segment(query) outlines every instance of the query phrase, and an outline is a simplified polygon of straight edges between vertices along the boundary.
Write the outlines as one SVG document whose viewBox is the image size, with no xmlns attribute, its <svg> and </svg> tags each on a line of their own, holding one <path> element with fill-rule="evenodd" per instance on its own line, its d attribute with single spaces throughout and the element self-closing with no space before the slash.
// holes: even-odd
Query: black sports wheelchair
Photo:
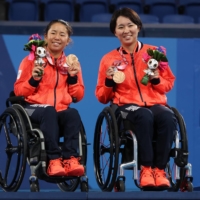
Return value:
<svg viewBox="0 0 200 200">
<path fill-rule="evenodd" d="M 133 170 L 133 178 L 136 186 L 143 191 L 160 191 L 164 190 L 173 191 L 192 192 L 193 188 L 192 165 L 188 161 L 188 143 L 185 123 L 183 118 L 175 108 L 171 107 L 178 121 L 176 134 L 175 135 L 173 145 L 169 157 L 169 161 L 165 170 L 170 183 L 170 188 L 158 187 L 140 187 L 138 179 L 138 170 L 140 166 L 138 158 L 138 147 L 136 135 L 134 133 L 132 128 L 133 124 L 128 120 L 123 120 L 121 114 L 116 112 L 117 106 L 111 103 L 110 106 L 105 107 L 100 113 L 96 122 L 94 139 L 93 146 L 93 154 L 95 175 L 98 186 L 103 191 L 111 192 L 113 190 L 116 192 L 125 192 L 125 181 L 124 170 Z M 155 141 L 153 141 L 153 146 L 155 146 Z"/>
<path fill-rule="evenodd" d="M 47 169 L 47 162 L 48 162 L 45 150 L 45 139 L 42 132 L 39 128 L 39 125 L 31 123 L 30 119 L 25 109 L 23 108 L 24 98 L 23 96 L 15 96 L 12 91 L 10 97 L 6 100 L 6 104 L 7 108 L 5 110 L 0 116 L 0 139 L 1 143 L 0 148 L 0 185 L 4 191 L 9 192 L 16 192 L 20 187 L 23 180 L 27 163 L 30 167 L 30 172 L 31 174 L 29 178 L 30 188 L 31 192 L 40 192 L 39 179 L 52 183 L 57 184 L 58 188 L 62 191 L 67 192 L 71 192 L 76 190 L 80 186 L 81 192 L 88 192 L 88 179 L 85 172 L 84 176 L 79 177 L 75 177 L 55 176 L 57 177 L 50 176 L 46 173 Z M 80 163 L 84 166 L 86 172 L 87 150 L 87 140 L 83 124 L 79 133 L 79 154 L 81 158 Z M 60 148 L 63 141 L 61 137 L 60 144 Z"/>
</svg>

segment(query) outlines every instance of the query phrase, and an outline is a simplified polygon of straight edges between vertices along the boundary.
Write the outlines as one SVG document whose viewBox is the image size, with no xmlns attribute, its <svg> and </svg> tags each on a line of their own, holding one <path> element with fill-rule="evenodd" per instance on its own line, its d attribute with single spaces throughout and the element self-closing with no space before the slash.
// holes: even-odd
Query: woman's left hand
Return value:
<svg viewBox="0 0 200 200">
<path fill-rule="evenodd" d="M 75 62 L 70 66 L 68 68 L 68 73 L 72 76 L 73 76 L 77 75 L 80 70 L 80 63 L 77 61 Z"/>
<path fill-rule="evenodd" d="M 160 70 L 156 69 L 155 68 L 154 75 L 149 76 L 150 80 L 152 79 L 159 78 L 159 71 Z"/>
</svg>

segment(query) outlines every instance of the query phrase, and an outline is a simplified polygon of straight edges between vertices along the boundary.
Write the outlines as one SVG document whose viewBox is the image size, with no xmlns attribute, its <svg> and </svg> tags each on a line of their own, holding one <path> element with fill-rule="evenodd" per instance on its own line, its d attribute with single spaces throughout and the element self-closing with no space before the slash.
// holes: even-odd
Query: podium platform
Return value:
<svg viewBox="0 0 200 200">
<path fill-rule="evenodd" d="M 200 191 L 186 192 L 153 192 L 139 191 L 117 192 L 119 193 L 113 192 L 91 191 L 87 193 L 78 191 L 74 192 L 62 192 L 58 190 L 59 191 L 42 191 L 37 193 L 33 193 L 28 191 L 22 191 L 6 193 L 7 192 L 0 192 L 0 200 L 24 200 L 22 199 L 31 200 L 119 200 L 146 200 L 144 199 L 151 200 L 162 200 L 160 199 L 169 200 L 179 200 L 177 199 L 186 200 L 195 200 L 200 199 Z"/>
</svg>

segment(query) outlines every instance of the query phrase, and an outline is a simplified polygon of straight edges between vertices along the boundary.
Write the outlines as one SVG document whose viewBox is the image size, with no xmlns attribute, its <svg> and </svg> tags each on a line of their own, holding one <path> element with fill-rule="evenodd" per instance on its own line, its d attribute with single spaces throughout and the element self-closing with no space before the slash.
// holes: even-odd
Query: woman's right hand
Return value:
<svg viewBox="0 0 200 200">
<path fill-rule="evenodd" d="M 44 74 L 44 67 L 39 65 L 37 62 L 38 61 L 35 61 L 33 70 L 32 71 L 32 77 L 36 80 L 40 80 Z M 41 74 L 43 75 L 40 75 Z"/>
<path fill-rule="evenodd" d="M 72 76 L 73 76 L 77 75 L 80 70 L 80 65 L 79 61 L 75 61 L 72 65 L 71 63 L 71 66 L 68 67 L 68 73 Z"/>
<path fill-rule="evenodd" d="M 112 78 L 114 74 L 114 69 L 115 67 L 114 66 L 110 66 L 106 71 L 106 77 L 112 79 Z"/>
</svg>

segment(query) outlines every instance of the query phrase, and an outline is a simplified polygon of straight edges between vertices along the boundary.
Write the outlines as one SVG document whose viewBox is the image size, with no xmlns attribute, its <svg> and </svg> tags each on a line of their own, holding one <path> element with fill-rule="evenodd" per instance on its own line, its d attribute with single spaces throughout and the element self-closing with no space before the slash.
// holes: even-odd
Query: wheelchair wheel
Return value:
<svg viewBox="0 0 200 200">
<path fill-rule="evenodd" d="M 82 192 L 88 192 L 89 187 L 88 186 L 88 182 L 84 181 L 83 180 L 80 184 L 81 193 Z"/>
<path fill-rule="evenodd" d="M 57 183 L 58 186 L 60 190 L 66 192 L 75 191 L 77 188 L 80 182 L 81 185 L 80 179 L 79 176 L 78 178 L 74 178 L 73 180 L 73 178 L 60 183 Z M 87 140 L 85 130 L 83 124 L 82 125 L 80 131 L 81 138 L 82 142 L 82 153 L 80 163 L 84 166 L 86 166 L 87 158 Z"/>
<path fill-rule="evenodd" d="M 184 152 L 188 152 L 188 144 L 186 128 L 184 120 L 180 113 L 176 109 L 172 107 L 173 108 L 171 108 L 174 113 L 176 117 L 178 122 L 178 126 L 179 138 L 179 143 L 180 151 Z M 184 181 L 185 180 L 186 170 L 185 171 L 184 167 L 187 163 L 188 157 L 188 155 L 184 155 L 184 160 L 181 159 L 176 162 L 176 158 L 175 157 L 175 162 L 179 167 L 180 165 L 180 179 L 173 181 L 171 175 L 170 177 L 170 181 L 172 186 L 172 190 L 174 191 L 178 191 L 180 189 L 181 185 Z"/>
<path fill-rule="evenodd" d="M 86 166 L 87 160 L 87 139 L 84 126 L 82 125 L 84 124 L 82 124 L 80 132 L 81 136 L 82 144 L 82 153 L 80 163 L 85 166 Z"/>
<path fill-rule="evenodd" d="M 61 191 L 66 192 L 72 192 L 76 190 L 79 184 L 80 180 L 80 178 L 75 178 L 73 179 L 65 180 L 64 182 L 58 183 L 57 184 L 58 187 Z"/>
<path fill-rule="evenodd" d="M 0 184 L 3 190 L 7 192 L 14 192 L 18 190 L 23 180 L 24 174 L 25 174 L 27 154 L 27 139 L 26 130 L 21 113 L 16 109 L 13 107 L 8 107 L 3 113 L 0 117 L 0 135 L 1 139 L 0 152 L 1 157 L 0 158 L 0 171 L 1 169 L 0 178 Z M 5 163 L 5 167 L 3 167 L 4 162 Z"/>
<path fill-rule="evenodd" d="M 30 191 L 33 192 L 39 192 L 40 190 L 38 179 L 32 180 L 29 179 L 30 185 Z"/>
<path fill-rule="evenodd" d="M 39 192 L 40 191 L 39 187 L 40 186 L 35 183 L 31 183 L 33 184 L 30 184 L 30 191 L 33 192 Z"/>
<path fill-rule="evenodd" d="M 193 185 L 191 181 L 186 180 L 185 179 L 181 185 L 180 190 L 183 192 L 193 192 Z"/>
<path fill-rule="evenodd" d="M 122 180 L 117 180 L 114 187 L 115 192 L 125 192 L 125 182 Z"/>
<path fill-rule="evenodd" d="M 113 189 L 117 174 L 118 169 L 119 149 L 118 132 L 116 119 L 114 114 L 111 108 L 109 107 L 105 107 L 101 113 L 99 115 L 96 124 L 94 137 L 93 150 L 94 167 L 96 180 L 98 184 L 102 191 L 112 191 Z"/>
</svg>

